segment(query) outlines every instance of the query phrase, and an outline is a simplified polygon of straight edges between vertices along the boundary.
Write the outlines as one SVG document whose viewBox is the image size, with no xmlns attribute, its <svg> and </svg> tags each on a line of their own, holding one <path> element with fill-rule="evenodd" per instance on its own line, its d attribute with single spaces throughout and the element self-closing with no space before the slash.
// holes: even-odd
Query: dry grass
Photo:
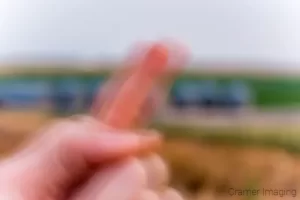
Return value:
<svg viewBox="0 0 300 200">
<path fill-rule="evenodd" d="M 36 132 L 37 129 L 42 126 L 49 121 L 50 116 L 44 113 L 31 111 L 9 111 L 1 110 L 0 113 L 0 156 L 5 155 L 13 150 L 22 142 Z"/>
<path fill-rule="evenodd" d="M 0 113 L 0 131 L 3 132 L 18 133 L 23 133 L 25 134 L 30 133 L 35 131 L 37 127 L 39 127 L 46 123 L 49 119 L 49 114 L 36 111 L 9 111 L 1 110 Z"/>
<path fill-rule="evenodd" d="M 300 160 L 298 156 L 290 154 L 282 150 L 269 150 L 254 148 L 235 147 L 223 145 L 211 145 L 203 143 L 197 143 L 187 140 L 169 140 L 166 144 L 162 154 L 166 160 L 170 163 L 170 167 L 172 172 L 173 184 L 189 193 L 199 196 L 206 194 L 218 199 L 228 197 L 228 188 L 248 189 L 253 186 L 260 188 L 281 188 L 300 189 Z M 230 199 L 234 199 L 232 196 Z"/>
</svg>

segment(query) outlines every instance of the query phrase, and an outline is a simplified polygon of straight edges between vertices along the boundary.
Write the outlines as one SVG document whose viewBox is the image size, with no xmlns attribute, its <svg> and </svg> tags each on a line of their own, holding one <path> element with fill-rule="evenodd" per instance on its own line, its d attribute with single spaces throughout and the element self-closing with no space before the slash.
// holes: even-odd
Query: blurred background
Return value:
<svg viewBox="0 0 300 200">
<path fill-rule="evenodd" d="M 221 200 L 258 199 L 297 199 L 297 193 L 300 188 L 300 126 L 300 39 L 300 2 L 296 0 L 228 0 L 224 1 L 212 0 L 151 0 L 104 1 L 98 0 L 0 0 L 0 152 L 2 156 L 7 155 L 22 142 L 34 134 L 37 129 L 53 120 L 74 114 L 88 112 L 96 92 L 105 82 L 109 75 L 119 68 L 130 47 L 137 42 L 165 38 L 173 38 L 188 46 L 191 53 L 191 59 L 182 73 L 176 76 L 167 101 L 155 116 L 151 125 L 164 133 L 166 137 L 166 143 L 161 153 L 168 162 L 172 173 L 172 185 L 182 191 L 187 199 Z M 256 188 L 263 188 L 273 190 L 269 195 L 251 196 L 230 193 L 230 188 L 238 190 Z"/>
</svg>

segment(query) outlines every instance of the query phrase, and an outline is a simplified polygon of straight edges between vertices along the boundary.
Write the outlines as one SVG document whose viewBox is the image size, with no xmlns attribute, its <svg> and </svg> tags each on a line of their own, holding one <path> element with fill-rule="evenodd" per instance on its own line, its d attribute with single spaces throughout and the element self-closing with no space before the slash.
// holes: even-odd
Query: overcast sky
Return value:
<svg viewBox="0 0 300 200">
<path fill-rule="evenodd" d="M 0 59 L 13 55 L 50 56 L 78 56 L 82 58 L 96 58 L 102 56 L 123 56 L 126 51 L 135 41 L 171 37 L 180 40 L 188 45 L 193 53 L 193 57 L 199 59 L 216 59 L 267 61 L 300 62 L 300 0 L 294 0 L 106 0 L 0 0 Z"/>
</svg>

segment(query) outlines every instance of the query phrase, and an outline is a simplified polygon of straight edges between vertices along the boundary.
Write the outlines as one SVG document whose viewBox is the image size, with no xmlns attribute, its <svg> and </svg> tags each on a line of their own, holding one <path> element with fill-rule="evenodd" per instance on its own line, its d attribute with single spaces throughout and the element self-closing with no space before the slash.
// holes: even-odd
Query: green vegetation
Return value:
<svg viewBox="0 0 300 200">
<path fill-rule="evenodd" d="M 174 85 L 173 90 L 186 83 L 193 83 L 201 85 L 201 82 L 207 80 L 215 81 L 218 85 L 225 86 L 233 82 L 241 82 L 247 87 L 253 96 L 253 105 L 259 107 L 273 107 L 275 108 L 279 106 L 300 106 L 300 77 L 295 75 L 290 77 L 278 74 L 277 75 L 261 76 L 258 74 L 230 74 L 214 73 L 214 74 L 186 72 L 177 77 Z M 6 73 L 2 72 L 0 78 L 0 85 L 8 81 L 37 81 L 58 82 L 70 79 L 77 81 L 90 87 L 94 87 L 93 80 L 104 79 L 112 73 L 109 66 L 101 70 L 96 70 L 86 71 L 77 69 L 55 68 L 45 68 L 31 69 L 11 71 Z"/>
<path fill-rule="evenodd" d="M 238 146 L 253 146 L 265 148 L 280 148 L 284 149 L 289 152 L 294 153 L 300 153 L 300 136 L 294 133 L 289 134 L 287 129 L 286 131 L 277 129 L 263 130 L 247 128 L 232 128 L 234 127 L 226 128 L 204 128 L 187 126 L 171 125 L 157 124 L 152 126 L 164 133 L 166 138 L 186 138 L 192 141 L 196 141 L 198 140 L 209 143 L 222 144 L 228 144 Z"/>
</svg>

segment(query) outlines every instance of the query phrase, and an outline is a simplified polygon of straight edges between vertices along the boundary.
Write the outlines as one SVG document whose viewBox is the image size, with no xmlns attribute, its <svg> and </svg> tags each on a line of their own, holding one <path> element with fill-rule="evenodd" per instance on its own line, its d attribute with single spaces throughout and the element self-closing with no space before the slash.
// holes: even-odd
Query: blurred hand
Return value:
<svg viewBox="0 0 300 200">
<path fill-rule="evenodd" d="M 160 145 L 161 139 L 159 135 L 152 131 L 141 131 L 144 133 L 127 132 L 114 129 L 101 124 L 91 117 L 83 117 L 59 122 L 51 126 L 42 132 L 39 137 L 21 151 L 13 156 L 3 161 L 0 165 L 0 200 L 101 200 L 180 200 L 181 198 L 176 191 L 167 187 L 168 181 L 168 172 L 165 164 L 159 156 L 154 154 L 149 155 L 140 159 L 135 158 L 140 152 L 147 152 L 153 150 Z"/>
</svg>

